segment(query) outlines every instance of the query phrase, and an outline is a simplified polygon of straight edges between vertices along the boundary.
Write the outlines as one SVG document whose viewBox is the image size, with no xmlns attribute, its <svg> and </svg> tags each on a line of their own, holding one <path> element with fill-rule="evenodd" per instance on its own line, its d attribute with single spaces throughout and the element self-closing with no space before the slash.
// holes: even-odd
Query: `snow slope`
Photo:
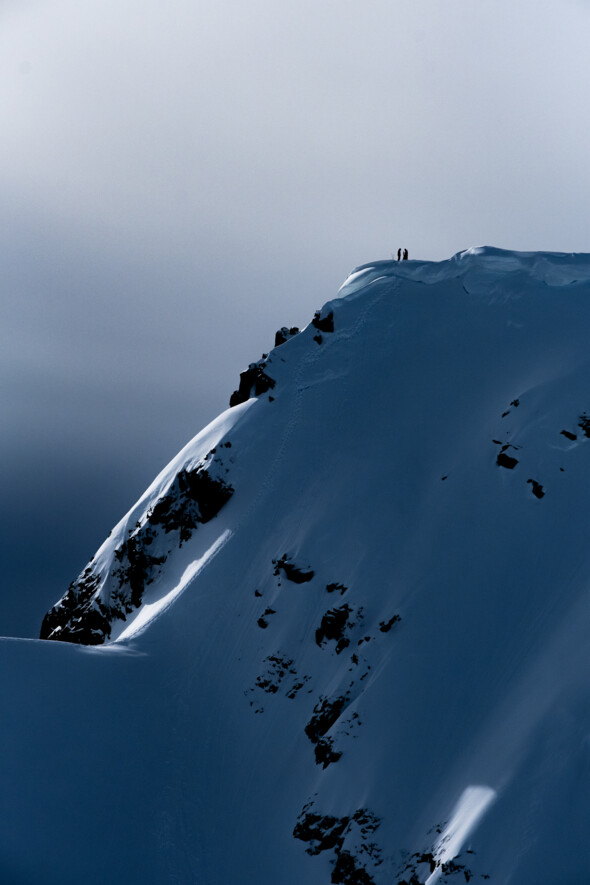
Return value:
<svg viewBox="0 0 590 885">
<path fill-rule="evenodd" d="M 14 885 L 128 882 L 215 885 L 387 885 L 480 881 L 522 885 L 565 885 L 590 880 L 590 706 L 589 489 L 590 471 L 590 255 L 507 252 L 483 247 L 442 262 L 377 262 L 357 269 L 305 330 L 291 336 L 247 372 L 233 406 L 183 450 L 115 529 L 45 625 L 45 635 L 102 644 L 2 640 L 2 820 L 0 880 Z M 210 506 L 211 479 L 232 490 Z"/>
</svg>

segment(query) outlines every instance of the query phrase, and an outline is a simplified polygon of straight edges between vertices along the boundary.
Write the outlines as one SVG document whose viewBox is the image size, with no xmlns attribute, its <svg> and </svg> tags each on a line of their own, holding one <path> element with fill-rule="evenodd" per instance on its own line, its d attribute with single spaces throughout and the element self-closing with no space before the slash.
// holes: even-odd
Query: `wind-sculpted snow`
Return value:
<svg viewBox="0 0 590 885">
<path fill-rule="evenodd" d="M 589 818 L 590 652 L 590 513 L 590 255 L 511 252 L 486 248 L 465 251 L 445 262 L 381 261 L 359 267 L 305 328 L 283 326 L 272 350 L 243 372 L 234 404 L 181 452 L 113 531 L 72 588 L 47 617 L 44 634 L 97 645 L 1 641 L 5 679 L 0 690 L 4 829 L 0 854 L 0 880 L 21 885 L 127 884 L 174 885 L 457 885 L 461 883 L 544 885 L 586 881 L 590 858 L 585 822 Z"/>
<path fill-rule="evenodd" d="M 564 287 L 572 285 L 590 283 L 590 254 L 547 252 L 513 252 L 490 247 L 478 247 L 463 251 L 444 262 L 415 261 L 400 263 L 389 261 L 379 261 L 357 267 L 349 276 L 340 289 L 340 297 L 349 297 L 377 282 L 411 281 L 431 285 L 438 285 L 460 280 L 466 285 L 471 282 L 474 287 L 474 293 L 486 296 L 502 291 L 506 297 L 519 297 L 520 284 L 528 280 L 534 283 L 542 283 L 550 287 Z"/>
</svg>

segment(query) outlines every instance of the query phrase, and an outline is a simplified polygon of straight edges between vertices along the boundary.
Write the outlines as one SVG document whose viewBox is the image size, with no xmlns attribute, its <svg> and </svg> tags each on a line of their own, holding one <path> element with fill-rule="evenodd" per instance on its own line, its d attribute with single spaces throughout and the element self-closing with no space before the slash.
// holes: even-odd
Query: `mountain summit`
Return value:
<svg viewBox="0 0 590 885">
<path fill-rule="evenodd" d="M 587 500 L 590 483 L 590 255 L 512 252 L 478 247 L 441 262 L 377 262 L 357 268 L 305 329 L 281 328 L 272 351 L 243 372 L 229 408 L 190 442 L 151 485 L 44 619 L 40 637 L 59 642 L 0 643 L 15 680 L 4 690 L 5 736 L 13 751 L 3 782 L 12 820 L 4 853 L 8 882 L 65 885 L 138 882 L 213 885 L 415 885 L 473 882 L 549 885 L 584 882 L 590 875 L 590 848 L 585 826 L 590 813 L 590 523 Z M 29 808 L 35 807 L 35 826 L 24 824 Z"/>
</svg>

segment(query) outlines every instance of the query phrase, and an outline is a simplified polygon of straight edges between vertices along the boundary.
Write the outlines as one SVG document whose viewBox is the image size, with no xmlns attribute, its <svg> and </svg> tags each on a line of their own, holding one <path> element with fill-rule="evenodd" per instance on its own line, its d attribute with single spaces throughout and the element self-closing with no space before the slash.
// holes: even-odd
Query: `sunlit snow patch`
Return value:
<svg viewBox="0 0 590 885">
<path fill-rule="evenodd" d="M 178 584 L 160 599 L 154 602 L 143 604 L 136 617 L 122 632 L 114 641 L 118 642 L 132 638 L 143 632 L 150 622 L 168 608 L 172 603 L 186 588 L 205 566 L 219 551 L 231 537 L 232 532 L 228 529 L 217 539 L 199 559 L 191 563 L 185 570 Z"/>
<path fill-rule="evenodd" d="M 341 296 L 350 294 L 365 286 L 367 284 L 370 274 L 374 273 L 374 266 L 365 266 L 359 269 L 356 269 L 351 273 L 340 287 L 338 294 Z"/>
<path fill-rule="evenodd" d="M 435 845 L 433 854 L 438 866 L 426 881 L 425 885 L 434 885 L 440 876 L 442 865 L 456 857 L 460 852 L 464 843 L 477 826 L 490 805 L 495 799 L 497 795 L 495 790 L 486 786 L 471 786 L 465 789 L 453 811 L 451 818 Z"/>
</svg>

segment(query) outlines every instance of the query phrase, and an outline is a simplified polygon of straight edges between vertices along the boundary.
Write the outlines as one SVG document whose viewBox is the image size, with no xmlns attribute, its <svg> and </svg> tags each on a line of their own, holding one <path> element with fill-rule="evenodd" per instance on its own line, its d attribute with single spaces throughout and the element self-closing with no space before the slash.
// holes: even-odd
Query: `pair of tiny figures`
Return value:
<svg viewBox="0 0 590 885">
<path fill-rule="evenodd" d="M 408 260 L 408 250 L 407 248 L 403 250 L 403 260 Z M 399 248 L 397 254 L 397 259 L 398 261 L 402 259 L 402 250 L 403 249 Z"/>
</svg>

